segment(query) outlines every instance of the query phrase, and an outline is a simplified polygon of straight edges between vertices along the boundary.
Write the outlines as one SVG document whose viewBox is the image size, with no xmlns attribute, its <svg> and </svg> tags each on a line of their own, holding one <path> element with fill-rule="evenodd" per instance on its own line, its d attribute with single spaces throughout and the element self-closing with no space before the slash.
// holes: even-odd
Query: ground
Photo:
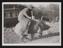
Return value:
<svg viewBox="0 0 63 48">
<path fill-rule="evenodd" d="M 46 35 L 41 38 L 36 39 L 32 41 L 27 41 L 27 43 L 60 43 L 59 40 L 60 40 L 59 33 L 56 33 L 52 34 Z M 20 38 L 16 33 L 11 30 L 13 29 L 8 28 L 7 31 L 4 32 L 4 43 L 22 43 Z"/>
</svg>

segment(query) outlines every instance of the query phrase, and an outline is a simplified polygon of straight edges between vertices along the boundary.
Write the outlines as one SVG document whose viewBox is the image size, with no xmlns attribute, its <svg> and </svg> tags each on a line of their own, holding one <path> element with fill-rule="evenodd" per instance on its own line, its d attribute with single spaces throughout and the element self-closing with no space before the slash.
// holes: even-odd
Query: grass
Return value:
<svg viewBox="0 0 63 48">
<path fill-rule="evenodd" d="M 22 43 L 20 37 L 14 32 L 12 28 L 5 28 L 4 31 L 5 29 L 4 34 L 4 42 L 7 43 Z M 55 33 L 51 33 L 46 35 L 44 35 L 40 38 L 35 38 L 34 40 L 42 39 L 55 36 L 59 36 L 59 32 Z M 33 41 L 33 40 L 32 39 L 32 41 Z"/>
</svg>

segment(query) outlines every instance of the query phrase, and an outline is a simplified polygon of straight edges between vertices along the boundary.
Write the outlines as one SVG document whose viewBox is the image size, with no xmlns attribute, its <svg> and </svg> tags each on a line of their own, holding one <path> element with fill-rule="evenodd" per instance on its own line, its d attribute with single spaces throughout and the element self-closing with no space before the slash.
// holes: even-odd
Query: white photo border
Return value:
<svg viewBox="0 0 63 48">
<path fill-rule="evenodd" d="M 2 46 L 38 46 L 36 45 L 43 46 L 61 46 L 61 2 L 2 2 Z M 4 4 L 41 4 L 43 3 L 47 4 L 46 3 L 56 4 L 59 4 L 59 16 L 60 20 L 59 21 L 59 25 L 60 37 L 60 43 L 58 44 L 59 43 L 56 44 L 54 43 L 50 44 L 52 43 L 43 44 L 45 43 L 41 44 L 33 44 L 29 43 L 21 44 L 5 44 L 4 41 Z"/>
</svg>

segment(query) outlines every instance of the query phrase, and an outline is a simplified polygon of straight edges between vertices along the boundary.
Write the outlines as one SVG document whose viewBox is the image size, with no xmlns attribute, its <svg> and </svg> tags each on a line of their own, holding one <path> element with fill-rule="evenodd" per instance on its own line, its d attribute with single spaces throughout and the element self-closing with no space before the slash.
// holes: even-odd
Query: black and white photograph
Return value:
<svg viewBox="0 0 63 48">
<path fill-rule="evenodd" d="M 61 46 L 61 2 L 2 2 L 2 45 L 5 46 L 23 46 L 21 45 L 26 46 L 30 46 L 28 45 L 33 46 L 38 46 L 36 45 L 43 46 Z"/>
</svg>

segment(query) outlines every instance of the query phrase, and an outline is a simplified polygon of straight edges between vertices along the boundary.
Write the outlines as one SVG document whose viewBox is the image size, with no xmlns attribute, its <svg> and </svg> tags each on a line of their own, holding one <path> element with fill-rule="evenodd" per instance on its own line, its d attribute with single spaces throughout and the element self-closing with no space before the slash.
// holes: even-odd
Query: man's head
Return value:
<svg viewBox="0 0 63 48">
<path fill-rule="evenodd" d="M 29 5 L 26 7 L 32 10 L 34 7 L 31 5 Z"/>
</svg>

